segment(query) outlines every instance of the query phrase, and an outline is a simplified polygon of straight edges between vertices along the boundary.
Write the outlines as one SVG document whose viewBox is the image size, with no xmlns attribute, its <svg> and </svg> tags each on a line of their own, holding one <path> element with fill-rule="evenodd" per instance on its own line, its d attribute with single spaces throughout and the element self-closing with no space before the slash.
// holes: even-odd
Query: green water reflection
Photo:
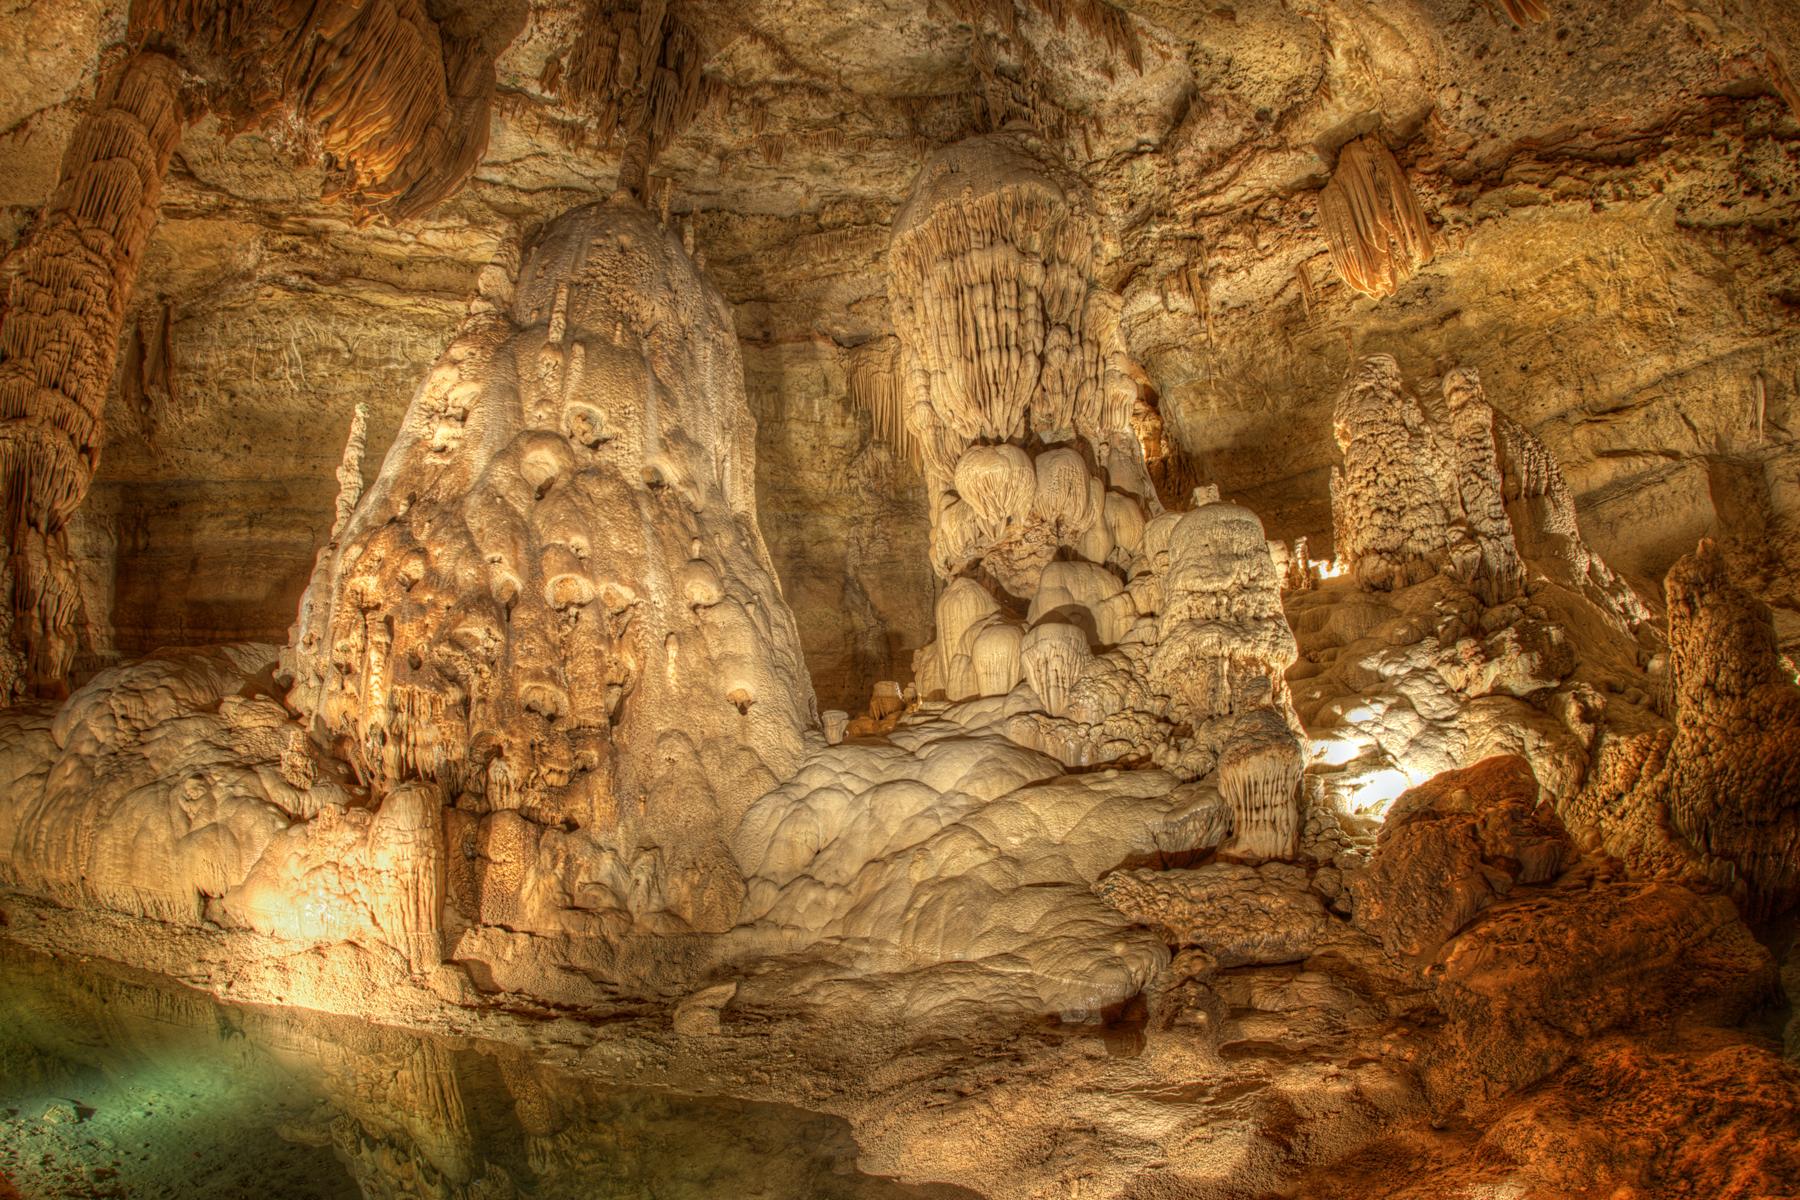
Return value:
<svg viewBox="0 0 1800 1200">
<path fill-rule="evenodd" d="M 504 1200 L 509 1197 L 776 1200 L 941 1200 L 970 1194 L 950 1189 L 909 1187 L 856 1173 L 854 1144 L 843 1121 L 777 1105 L 612 1088 L 542 1065 L 522 1048 L 463 1039 L 443 1040 L 319 1014 L 221 1005 L 190 991 L 126 977 L 109 969 L 38 958 L 0 946 L 0 1197 L 322 1198 L 432 1197 Z"/>
</svg>

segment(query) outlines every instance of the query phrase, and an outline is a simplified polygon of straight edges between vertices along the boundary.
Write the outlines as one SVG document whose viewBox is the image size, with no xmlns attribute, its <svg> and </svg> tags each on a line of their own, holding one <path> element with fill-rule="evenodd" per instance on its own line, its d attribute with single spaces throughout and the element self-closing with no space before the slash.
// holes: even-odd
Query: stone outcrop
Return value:
<svg viewBox="0 0 1800 1200">
<path fill-rule="evenodd" d="M 1716 543 L 1705 541 L 1672 569 L 1665 587 L 1669 597 L 1669 653 L 1668 702 L 1674 726 L 1607 737 L 1600 747 L 1595 780 L 1570 809 L 1570 822 L 1643 874 L 1705 880 L 1730 891 L 1753 917 L 1779 913 L 1800 902 L 1800 691 L 1779 653 L 1768 609 L 1734 582 Z"/>
<path fill-rule="evenodd" d="M 1526 761 L 1516 757 L 1494 757 L 1464 770 L 1444 772 L 1401 796 L 1388 811 L 1368 865 L 1348 878 L 1357 925 L 1374 935 L 1389 952 L 1421 964 L 1433 962 L 1444 944 L 1466 927 L 1485 909 L 1518 886 L 1548 883 L 1574 862 L 1574 850 L 1553 809 L 1540 801 L 1538 785 Z"/>
</svg>

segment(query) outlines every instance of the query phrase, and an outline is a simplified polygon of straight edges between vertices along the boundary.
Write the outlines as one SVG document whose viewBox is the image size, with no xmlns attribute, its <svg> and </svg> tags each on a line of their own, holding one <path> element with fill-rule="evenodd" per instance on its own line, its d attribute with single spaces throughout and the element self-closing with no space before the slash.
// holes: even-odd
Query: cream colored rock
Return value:
<svg viewBox="0 0 1800 1200">
<path fill-rule="evenodd" d="M 262 683 L 275 658 L 274 647 L 240 645 L 160 655 L 102 673 L 71 697 L 46 728 L 42 712 L 17 708 L 2 715 L 5 770 L 14 782 L 0 799 L 0 863 L 13 886 L 70 904 L 91 905 L 183 924 L 198 924 L 208 901 L 239 885 L 284 832 L 352 799 L 333 764 L 320 760 Z"/>
<path fill-rule="evenodd" d="M 618 199 L 561 217 L 527 250 L 512 294 L 485 296 L 415 399 L 393 448 L 310 590 L 296 637 L 292 698 L 321 742 L 350 758 L 380 793 L 415 778 L 543 824 L 582 829 L 596 855 L 665 847 L 672 874 L 660 896 L 683 921 L 722 928 L 739 884 L 724 871 L 721 837 L 751 800 L 791 770 L 815 714 L 795 631 L 754 522 L 754 424 L 744 406 L 738 350 L 720 301 L 672 236 L 630 201 Z"/>
<path fill-rule="evenodd" d="M 1272 702 L 1285 705 L 1285 673 L 1296 657 L 1295 641 L 1281 608 L 1280 583 L 1259 519 L 1239 506 L 1215 502 L 1186 513 L 1170 532 L 1164 603 L 1158 614 L 1158 645 L 1151 666 L 1151 679 L 1172 701 L 1176 714 L 1186 719 L 1204 719 L 1227 715 Z"/>
<path fill-rule="evenodd" d="M 1071 692 L 1089 657 L 1087 634 L 1080 627 L 1051 619 L 1035 626 L 1024 636 L 1021 650 L 1024 672 L 1045 711 L 1059 717 L 1066 712 Z"/>
</svg>

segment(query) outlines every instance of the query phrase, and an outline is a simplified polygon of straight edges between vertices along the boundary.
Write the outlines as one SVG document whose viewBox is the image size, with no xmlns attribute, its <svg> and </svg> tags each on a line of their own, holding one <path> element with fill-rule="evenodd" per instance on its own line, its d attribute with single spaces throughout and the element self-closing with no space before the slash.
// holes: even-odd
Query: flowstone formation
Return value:
<svg viewBox="0 0 1800 1200">
<path fill-rule="evenodd" d="M 631 937 L 724 930 L 735 922 L 744 888 L 726 841 L 752 800 L 792 774 L 815 716 L 794 627 L 755 526 L 753 436 L 730 319 L 677 240 L 631 200 L 579 208 L 546 228 L 518 260 L 496 264 L 464 328 L 421 388 L 374 484 L 359 497 L 360 421 L 346 452 L 342 522 L 320 559 L 287 655 L 256 645 L 171 653 L 101 673 L 60 709 L 20 705 L 0 716 L 0 869 L 10 886 L 66 904 L 97 907 L 183 926 L 257 931 L 284 946 L 356 947 L 351 976 L 431 974 L 451 956 L 489 985 L 560 995 L 562 969 L 544 962 L 551 951 L 590 955 L 590 969 L 660 974 L 655 960 L 628 969 L 614 960 Z M 592 998 L 594 980 L 578 975 L 574 998 Z"/>
<path fill-rule="evenodd" d="M 1103 882 L 1121 866 L 1224 855 L 1255 861 L 1290 857 L 1299 849 L 1303 749 L 1283 678 L 1296 649 L 1281 610 L 1280 576 L 1258 519 L 1204 491 L 1191 513 L 1162 512 L 1132 423 L 1136 394 L 1116 334 L 1116 300 L 1095 282 L 1096 229 L 1080 190 L 1010 136 L 962 142 L 928 161 L 892 228 L 890 290 L 901 347 L 906 428 L 922 459 L 933 511 L 932 562 L 944 582 L 936 607 L 937 638 L 916 655 L 916 712 L 848 726 L 833 713 L 829 747 L 751 809 L 733 845 L 749 886 L 734 955 L 820 955 L 860 978 L 833 981 L 825 993 L 910 1017 L 975 1001 L 997 1010 L 1092 1015 L 1130 999 L 1166 969 L 1169 950 Z M 745 986 L 766 997 L 774 985 L 765 977 Z"/>
<path fill-rule="evenodd" d="M 480 848 L 476 877 L 451 895 L 468 922 L 521 928 L 617 922 L 719 930 L 732 923 L 741 889 L 723 841 L 752 800 L 792 773 L 815 711 L 796 635 L 754 519 L 754 423 L 745 406 L 736 340 L 720 300 L 670 233 L 622 197 L 560 217 L 526 252 L 513 288 L 504 269 L 417 395 L 377 477 L 320 563 L 296 629 L 290 698 L 319 742 L 350 762 L 376 795 L 415 779 L 443 789 L 454 847 Z"/>
<path fill-rule="evenodd" d="M 1562 802 L 1580 792 L 1601 722 L 1630 729 L 1656 722 L 1652 697 L 1667 654 L 1642 600 L 1585 545 L 1562 474 L 1540 440 L 1488 404 L 1476 370 L 1461 367 L 1446 374 L 1435 416 L 1406 388 L 1393 359 L 1379 355 L 1362 360 L 1338 397 L 1333 427 L 1343 460 L 1330 481 L 1340 576 L 1288 596 L 1288 611 L 1302 651 L 1288 679 L 1313 749 L 1313 774 L 1334 801 L 1352 811 L 1378 813 L 1403 790 L 1438 773 L 1503 752 L 1529 759 L 1543 788 Z"/>
</svg>

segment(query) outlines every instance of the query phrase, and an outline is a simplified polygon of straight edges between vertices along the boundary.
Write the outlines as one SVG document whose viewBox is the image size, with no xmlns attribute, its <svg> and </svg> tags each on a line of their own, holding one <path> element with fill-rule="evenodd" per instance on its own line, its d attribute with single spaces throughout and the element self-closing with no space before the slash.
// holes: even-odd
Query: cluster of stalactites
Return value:
<svg viewBox="0 0 1800 1200">
<path fill-rule="evenodd" d="M 1393 358 L 1381 354 L 1365 358 L 1337 401 L 1333 428 L 1344 462 L 1332 472 L 1331 488 L 1337 555 L 1364 588 L 1391 591 L 1444 573 L 1461 582 L 1489 606 L 1503 603 L 1525 592 L 1528 568 L 1585 594 L 1623 626 L 1633 626 L 1649 615 L 1641 600 L 1583 542 L 1577 522 L 1573 498 L 1551 453 L 1535 435 L 1490 406 L 1475 370 L 1461 367 L 1448 373 L 1442 383 L 1448 423 L 1432 422 L 1405 387 Z"/>
<path fill-rule="evenodd" d="M 65 154 L 58 187 L 38 224 L 18 247 L 0 333 L 0 473 L 13 580 L 14 636 L 24 654 L 27 687 L 54 688 L 66 674 L 75 651 L 76 588 L 63 530 L 89 488 L 103 441 L 103 411 L 125 310 L 156 215 L 162 182 L 182 127 L 178 68 L 161 55 L 139 54 L 110 74 Z"/>
<path fill-rule="evenodd" d="M 620 182 L 641 192 L 649 165 L 719 92 L 703 78 L 701 49 L 695 31 L 672 11 L 667 0 L 589 0 L 577 40 L 562 54 L 548 60 L 540 82 L 548 92 L 565 98 L 581 112 L 585 127 L 605 146 L 621 141 L 627 154 Z"/>
<path fill-rule="evenodd" d="M 1095 232 L 1089 220 L 1037 164 L 994 138 L 956 146 L 929 166 L 910 206 L 918 215 L 896 229 L 890 251 L 890 293 L 912 393 L 907 419 L 921 443 L 927 467 L 945 485 L 964 448 L 973 442 L 1060 442 L 1078 438 L 1097 445 L 1130 433 L 1137 389 L 1118 367 L 1117 301 L 1093 283 Z M 987 151 L 1007 157 L 1001 173 L 985 190 L 961 191 L 956 185 L 983 165 L 966 161 Z"/>
<path fill-rule="evenodd" d="M 1030 7 L 1052 21 L 1061 31 L 1073 23 L 1089 36 L 1100 40 L 1114 53 L 1119 55 L 1133 71 L 1142 71 L 1142 47 L 1135 28 L 1128 16 L 1104 0 L 1024 0 Z M 1018 11 L 1015 0 L 945 0 L 945 5 L 959 18 L 972 24 L 990 23 L 1009 36 L 1016 34 Z"/>
<path fill-rule="evenodd" d="M 1044 165 L 1007 138 L 984 137 L 943 150 L 927 164 L 896 224 L 890 251 L 890 294 L 901 353 L 907 429 L 918 444 L 933 508 L 933 568 L 950 584 L 939 607 L 939 639 L 918 656 L 919 692 L 954 699 L 1003 694 L 1030 680 L 1047 711 L 1059 716 L 1087 654 L 1122 642 L 1140 616 L 1124 583 L 1139 561 L 1145 526 L 1159 512 L 1133 423 L 1139 389 L 1123 368 L 1115 299 L 1093 281 L 1096 233 L 1081 203 Z"/>
<path fill-rule="evenodd" d="M 898 342 L 891 337 L 875 338 L 850 351 L 846 363 L 847 390 L 853 402 L 871 415 L 871 441 L 887 446 L 898 457 L 918 468 L 923 466 L 919 442 L 908 424 L 906 414 L 906 393 L 899 367 Z"/>
<path fill-rule="evenodd" d="M 1344 146 L 1332 176 L 1319 195 L 1320 218 L 1333 262 L 1341 278 L 1354 290 L 1375 298 L 1389 296 L 1435 253 L 1431 228 L 1401 167 L 1380 139 L 1370 134 Z"/>
<path fill-rule="evenodd" d="M 131 16 L 134 43 L 170 46 L 221 87 L 253 123 L 288 117 L 307 129 L 335 170 L 331 194 L 364 212 L 400 220 L 422 213 L 458 189 L 485 153 L 495 83 L 492 65 L 495 48 L 484 37 L 455 38 L 442 31 L 421 0 L 138 0 Z"/>
</svg>

